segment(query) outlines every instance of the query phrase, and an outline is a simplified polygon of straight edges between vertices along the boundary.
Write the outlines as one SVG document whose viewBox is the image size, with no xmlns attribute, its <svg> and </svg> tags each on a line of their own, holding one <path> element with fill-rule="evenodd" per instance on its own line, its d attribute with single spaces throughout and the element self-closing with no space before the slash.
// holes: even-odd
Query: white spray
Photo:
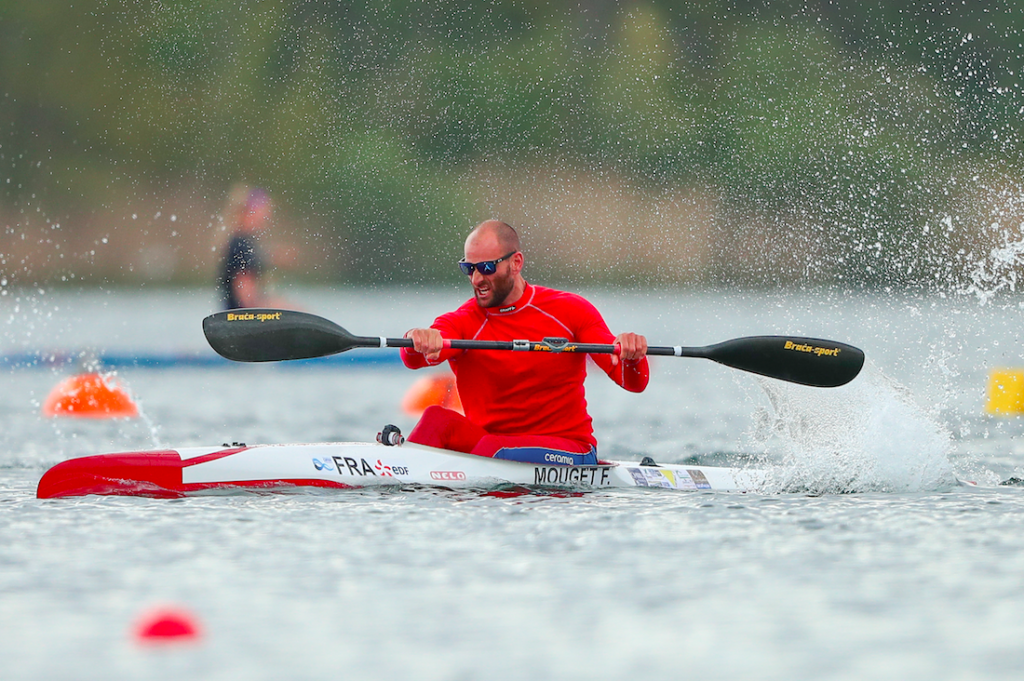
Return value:
<svg viewBox="0 0 1024 681">
<path fill-rule="evenodd" d="M 881 491 L 888 492 L 913 492 L 946 489 L 956 485 L 956 478 L 948 459 L 950 436 L 938 423 L 913 402 L 901 387 L 868 363 L 858 378 L 849 385 L 833 389 L 815 389 L 764 379 L 761 383 L 771 403 L 771 410 L 761 410 L 753 437 L 774 452 L 769 492 L 796 491 L 820 494 Z"/>
</svg>

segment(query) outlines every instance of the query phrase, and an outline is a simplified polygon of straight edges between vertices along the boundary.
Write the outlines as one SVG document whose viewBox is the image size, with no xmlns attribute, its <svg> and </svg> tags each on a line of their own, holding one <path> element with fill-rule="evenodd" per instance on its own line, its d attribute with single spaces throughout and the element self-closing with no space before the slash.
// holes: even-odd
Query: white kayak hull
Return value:
<svg viewBox="0 0 1024 681">
<path fill-rule="evenodd" d="M 569 466 L 528 463 L 488 458 L 409 443 L 399 446 L 386 446 L 376 443 L 346 442 L 336 443 L 201 447 L 145 452 L 131 452 L 83 457 L 62 462 L 48 470 L 40 481 L 36 496 L 46 498 L 94 494 L 168 497 L 250 490 L 274 491 L 305 487 L 344 488 L 415 485 L 447 488 L 492 489 L 507 486 L 566 489 L 591 489 L 633 487 L 653 487 L 673 490 L 751 492 L 763 487 L 767 474 L 757 470 L 669 464 L 644 465 L 634 462 L 609 461 L 594 465 Z"/>
</svg>

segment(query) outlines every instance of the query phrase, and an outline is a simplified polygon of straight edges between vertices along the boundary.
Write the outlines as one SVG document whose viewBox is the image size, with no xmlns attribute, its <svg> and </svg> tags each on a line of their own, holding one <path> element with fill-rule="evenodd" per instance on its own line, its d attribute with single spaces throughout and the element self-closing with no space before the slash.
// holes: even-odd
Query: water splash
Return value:
<svg viewBox="0 0 1024 681">
<path fill-rule="evenodd" d="M 969 281 L 964 288 L 964 293 L 975 297 L 981 306 L 987 305 L 1001 292 L 1014 293 L 1017 289 L 1020 268 L 1024 262 L 1024 238 L 1017 237 L 1007 230 L 1003 235 L 1003 244 L 993 247 L 986 257 L 977 261 L 969 274 Z"/>
<path fill-rule="evenodd" d="M 865 492 L 913 492 L 946 489 L 958 484 L 948 457 L 950 434 L 913 402 L 904 389 L 868 363 L 857 381 L 838 389 L 816 390 L 765 379 L 762 384 L 771 404 L 771 409 L 760 412 L 753 436 L 765 446 L 775 439 L 773 450 L 781 454 L 781 460 L 772 470 L 771 492 L 807 492 L 819 494 Z"/>
</svg>

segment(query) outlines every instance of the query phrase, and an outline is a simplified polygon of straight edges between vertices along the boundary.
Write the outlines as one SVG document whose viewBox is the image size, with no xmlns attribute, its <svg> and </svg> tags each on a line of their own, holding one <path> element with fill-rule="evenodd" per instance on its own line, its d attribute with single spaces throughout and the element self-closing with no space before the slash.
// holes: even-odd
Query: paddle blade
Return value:
<svg viewBox="0 0 1024 681">
<path fill-rule="evenodd" d="M 735 339 L 707 347 L 702 356 L 727 366 L 786 381 L 816 387 L 837 387 L 849 382 L 858 375 L 866 358 L 862 350 L 846 344 L 829 340 L 779 336 L 760 336 Z"/>
<path fill-rule="evenodd" d="M 356 338 L 337 324 L 318 316 L 296 311 L 265 309 L 239 309 L 213 314 L 203 320 L 204 333 L 211 347 L 220 355 L 230 360 L 241 362 L 266 362 L 315 358 L 340 353 L 356 346 Z"/>
</svg>

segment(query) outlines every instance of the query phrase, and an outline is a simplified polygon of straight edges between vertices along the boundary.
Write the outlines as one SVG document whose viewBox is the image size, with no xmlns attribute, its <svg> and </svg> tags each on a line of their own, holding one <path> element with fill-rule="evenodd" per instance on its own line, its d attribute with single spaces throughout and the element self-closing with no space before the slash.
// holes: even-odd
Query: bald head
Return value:
<svg viewBox="0 0 1024 681">
<path fill-rule="evenodd" d="M 467 247 L 471 241 L 481 244 L 494 244 L 504 253 L 520 251 L 520 241 L 517 231 L 506 223 L 496 220 L 487 220 L 477 225 L 470 233 L 466 241 Z"/>
<path fill-rule="evenodd" d="M 484 263 L 494 261 L 488 274 L 483 274 L 478 266 L 470 272 L 470 282 L 473 287 L 477 303 L 483 308 L 498 307 L 515 302 L 524 294 L 526 283 L 521 274 L 525 259 L 520 249 L 520 241 L 517 233 L 509 224 L 496 220 L 488 220 L 476 226 L 465 239 L 464 262 L 473 263 Z"/>
</svg>

